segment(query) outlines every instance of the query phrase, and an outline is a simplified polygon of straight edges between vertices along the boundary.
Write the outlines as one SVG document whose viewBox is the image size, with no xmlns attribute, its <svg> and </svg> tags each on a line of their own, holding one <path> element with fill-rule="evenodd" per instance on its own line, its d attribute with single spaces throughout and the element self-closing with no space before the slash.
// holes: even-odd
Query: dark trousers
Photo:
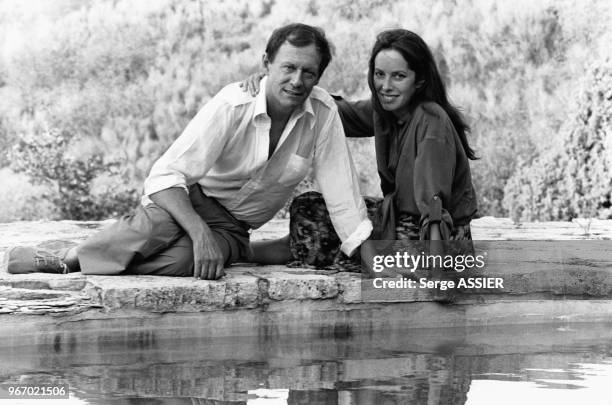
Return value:
<svg viewBox="0 0 612 405">
<path fill-rule="evenodd" d="M 77 248 L 78 257 L 82 273 L 99 275 L 136 274 L 175 276 L 193 276 L 193 249 L 191 239 L 166 211 L 153 203 L 145 207 L 139 206 L 133 214 L 125 216 L 87 240 Z M 214 199 L 204 195 L 198 184 L 190 187 L 190 200 L 198 215 L 208 224 L 222 253 L 227 265 L 247 257 L 249 242 L 248 226 L 234 218 L 229 212 Z"/>
</svg>

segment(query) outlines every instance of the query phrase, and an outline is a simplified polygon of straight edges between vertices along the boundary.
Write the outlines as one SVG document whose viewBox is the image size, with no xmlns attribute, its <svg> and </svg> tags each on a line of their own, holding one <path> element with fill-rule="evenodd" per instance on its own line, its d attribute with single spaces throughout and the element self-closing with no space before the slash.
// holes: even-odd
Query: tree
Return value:
<svg viewBox="0 0 612 405">
<path fill-rule="evenodd" d="M 562 130 L 563 138 L 560 149 L 523 163 L 520 168 L 510 179 L 505 189 L 504 204 L 515 220 L 527 221 L 538 220 L 569 220 L 576 217 L 585 217 L 612 218 L 612 63 L 608 60 L 594 67 L 585 81 L 583 90 L 578 100 L 575 116 Z"/>
</svg>

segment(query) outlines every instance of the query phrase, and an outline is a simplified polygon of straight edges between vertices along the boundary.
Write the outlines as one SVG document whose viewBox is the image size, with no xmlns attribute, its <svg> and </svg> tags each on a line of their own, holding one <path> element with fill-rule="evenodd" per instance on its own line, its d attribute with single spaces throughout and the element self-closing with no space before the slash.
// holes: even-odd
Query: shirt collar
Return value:
<svg viewBox="0 0 612 405">
<path fill-rule="evenodd" d="M 253 120 L 258 121 L 262 119 L 270 119 L 267 113 L 266 92 L 267 75 L 260 80 L 260 90 L 255 99 L 255 104 Z M 298 119 L 307 114 L 308 116 L 310 129 L 314 128 L 315 120 L 315 115 L 310 95 L 305 101 L 292 115 L 298 118 Z"/>
<path fill-rule="evenodd" d="M 304 114 L 308 114 L 309 124 L 310 129 L 314 128 L 315 120 L 315 116 L 313 106 L 312 104 L 310 94 L 309 96 L 306 100 L 303 105 L 303 112 Z"/>
<path fill-rule="evenodd" d="M 267 113 L 267 108 L 265 90 L 266 88 L 267 76 L 261 79 L 260 84 L 260 89 L 259 93 L 255 97 L 255 104 L 253 120 L 256 121 L 269 119 Z"/>
</svg>

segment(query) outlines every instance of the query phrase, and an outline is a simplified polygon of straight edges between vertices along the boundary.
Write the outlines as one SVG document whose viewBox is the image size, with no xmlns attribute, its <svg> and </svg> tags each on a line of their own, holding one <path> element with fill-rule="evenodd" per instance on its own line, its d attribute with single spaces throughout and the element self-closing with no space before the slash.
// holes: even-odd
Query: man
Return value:
<svg viewBox="0 0 612 405">
<path fill-rule="evenodd" d="M 349 255 L 368 237 L 372 228 L 359 192 L 358 183 L 346 145 L 343 130 L 335 104 L 329 95 L 315 86 L 331 59 L 330 47 L 322 30 L 303 24 L 291 24 L 274 31 L 267 44 L 262 63 L 268 76 L 260 83 L 264 91 L 254 97 L 242 91 L 237 84 L 229 84 L 204 106 L 188 125 L 182 134 L 153 166 L 144 186 L 143 205 L 132 215 L 125 217 L 80 245 L 58 256 L 32 248 L 14 248 L 5 255 L 9 273 L 81 271 L 86 274 L 146 274 L 184 276 L 213 280 L 224 276 L 224 266 L 239 261 L 254 260 L 249 248 L 249 230 L 264 225 L 285 204 L 295 186 L 304 178 L 311 167 L 324 197 L 336 231 L 343 242 L 341 249 Z"/>
</svg>

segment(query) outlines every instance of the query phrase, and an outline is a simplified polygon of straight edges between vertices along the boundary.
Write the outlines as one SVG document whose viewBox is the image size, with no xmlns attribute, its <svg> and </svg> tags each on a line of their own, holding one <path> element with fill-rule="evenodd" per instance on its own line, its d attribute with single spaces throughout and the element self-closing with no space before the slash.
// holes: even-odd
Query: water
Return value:
<svg viewBox="0 0 612 405">
<path fill-rule="evenodd" d="M 70 385 L 71 398 L 56 403 L 93 404 L 358 404 L 471 404 L 612 404 L 612 325 L 570 324 L 562 326 L 518 326 L 487 328 L 374 331 L 356 334 L 345 330 L 323 329 L 312 335 L 174 339 L 165 331 L 147 330 L 121 338 L 93 340 L 65 339 L 46 345 L 0 348 L 0 383 L 43 383 L 64 382 Z M 55 403 L 51 401 L 32 400 L 12 403 Z"/>
</svg>

